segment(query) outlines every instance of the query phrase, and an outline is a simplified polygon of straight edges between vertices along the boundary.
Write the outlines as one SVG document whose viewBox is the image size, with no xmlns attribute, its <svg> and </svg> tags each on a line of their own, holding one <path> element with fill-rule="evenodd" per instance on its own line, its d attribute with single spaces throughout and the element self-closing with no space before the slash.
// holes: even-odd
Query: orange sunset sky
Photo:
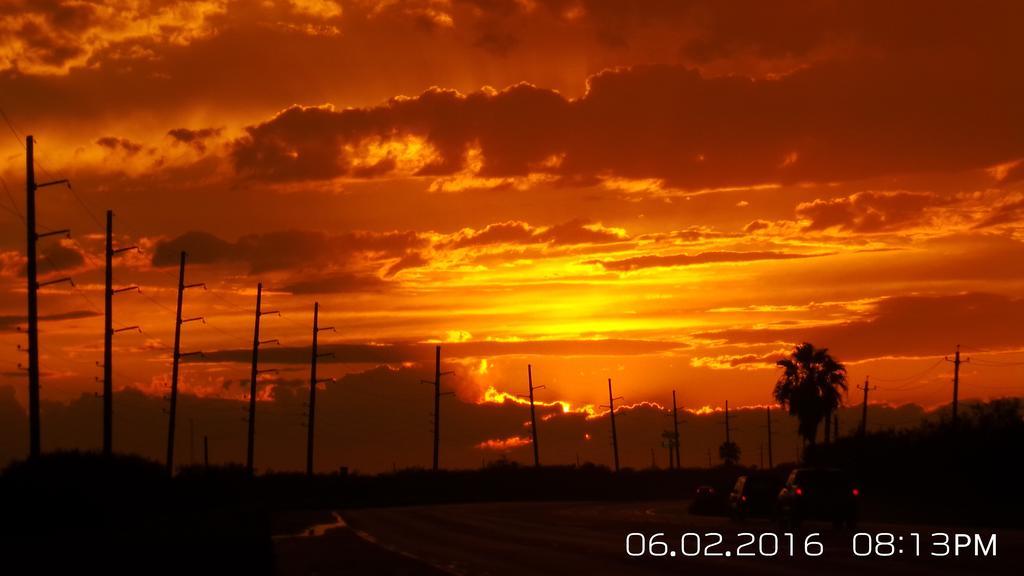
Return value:
<svg viewBox="0 0 1024 576">
<path fill-rule="evenodd" d="M 116 448 L 159 456 L 164 430 L 178 252 L 190 252 L 186 279 L 209 287 L 186 292 L 184 314 L 208 319 L 183 328 L 182 348 L 206 353 L 183 367 L 180 431 L 210 434 L 220 460 L 241 460 L 255 284 L 264 281 L 264 306 L 283 314 L 264 318 L 262 335 L 282 344 L 264 349 L 262 367 L 281 369 L 260 382 L 262 467 L 299 468 L 313 301 L 321 302 L 322 346 L 337 353 L 319 368 L 326 378 L 319 462 L 327 469 L 344 464 L 371 470 L 429 463 L 430 422 L 433 345 L 440 342 L 453 399 L 445 399 L 448 465 L 469 466 L 502 452 L 525 461 L 521 407 L 480 402 L 526 391 L 526 364 L 533 364 L 541 400 L 600 415 L 609 376 L 626 403 L 670 404 L 673 387 L 687 409 L 769 405 L 779 357 L 802 340 L 830 349 L 850 369 L 850 405 L 860 404 L 858 385 L 870 374 L 879 405 L 936 408 L 950 401 L 952 365 L 941 360 L 962 344 L 961 399 L 983 399 L 1024 393 L 1024 76 L 1024 6 L 1020 2 L 846 1 L 377 0 L 7 0 L 0 3 L 0 176 L 0 409 L 6 416 L 3 458 L 20 457 L 26 448 L 24 346 L 24 136 L 34 134 L 40 179 L 71 178 L 73 190 L 51 187 L 38 193 L 40 231 L 71 227 L 73 238 L 41 240 L 41 279 L 72 276 L 77 284 L 45 288 L 40 295 L 44 447 L 94 447 L 99 444 L 104 211 L 114 209 L 116 244 L 142 248 L 116 258 L 115 284 L 143 289 L 115 296 L 115 327 L 142 326 L 115 336 Z M 604 422 L 551 409 L 545 422 L 562 461 L 580 452 L 604 462 Z M 643 465 L 666 420 L 658 414 L 644 440 L 636 440 L 626 464 Z"/>
</svg>

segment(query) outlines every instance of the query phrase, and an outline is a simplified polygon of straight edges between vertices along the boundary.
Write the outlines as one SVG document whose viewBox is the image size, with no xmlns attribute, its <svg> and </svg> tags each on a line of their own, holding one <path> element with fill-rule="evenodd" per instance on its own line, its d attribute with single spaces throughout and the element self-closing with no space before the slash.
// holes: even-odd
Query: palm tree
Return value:
<svg viewBox="0 0 1024 576">
<path fill-rule="evenodd" d="M 777 365 L 783 368 L 783 372 L 779 377 L 774 390 L 774 398 L 782 407 L 787 409 L 790 415 L 796 415 L 799 420 L 798 433 L 811 444 L 814 444 L 819 423 L 842 404 L 842 392 L 847 391 L 846 368 L 831 356 L 826 348 L 816 348 L 807 342 L 795 347 L 789 357 L 777 361 Z"/>
</svg>

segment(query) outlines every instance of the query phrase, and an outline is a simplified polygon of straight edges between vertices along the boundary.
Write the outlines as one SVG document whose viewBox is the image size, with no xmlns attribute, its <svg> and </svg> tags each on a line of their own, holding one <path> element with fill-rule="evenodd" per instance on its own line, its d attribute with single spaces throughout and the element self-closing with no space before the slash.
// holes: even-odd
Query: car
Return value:
<svg viewBox="0 0 1024 576">
<path fill-rule="evenodd" d="M 782 483 L 779 478 L 774 475 L 766 473 L 751 473 L 751 474 L 739 476 L 729 496 L 729 513 L 732 518 L 738 520 L 753 516 L 769 517 L 773 515 L 775 510 L 777 497 Z"/>
<path fill-rule="evenodd" d="M 702 485 L 697 487 L 694 494 L 694 498 L 689 507 L 690 512 L 695 514 L 712 515 L 717 515 L 724 514 L 726 506 L 725 500 L 719 491 L 712 486 Z"/>
<path fill-rule="evenodd" d="M 799 468 L 792 471 L 777 497 L 776 506 L 777 519 L 787 527 L 796 528 L 805 520 L 821 520 L 830 521 L 837 527 L 844 525 L 851 527 L 856 524 L 858 509 L 859 489 L 844 471 L 833 468 Z"/>
</svg>

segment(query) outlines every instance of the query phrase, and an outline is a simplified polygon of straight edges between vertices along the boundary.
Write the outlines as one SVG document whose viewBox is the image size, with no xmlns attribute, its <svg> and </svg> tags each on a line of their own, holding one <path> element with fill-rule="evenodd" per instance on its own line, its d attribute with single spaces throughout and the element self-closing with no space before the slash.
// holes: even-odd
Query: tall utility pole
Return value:
<svg viewBox="0 0 1024 576">
<path fill-rule="evenodd" d="M 730 436 L 729 408 L 728 400 L 725 400 L 725 440 L 726 444 L 731 443 Z"/>
<path fill-rule="evenodd" d="M 681 467 L 680 452 L 680 438 L 678 414 L 678 407 L 676 399 L 676 390 L 673 390 L 672 395 L 673 409 L 672 407 L 673 415 L 674 436 L 673 440 L 674 444 L 674 451 L 675 461 L 674 468 L 678 469 Z"/>
<path fill-rule="evenodd" d="M 61 230 L 37 235 L 36 227 L 35 193 L 40 188 L 58 184 L 70 185 L 66 179 L 36 184 L 34 169 L 34 139 L 30 134 L 26 139 L 26 211 L 27 305 L 28 325 L 27 329 L 29 362 L 28 370 L 29 432 L 29 456 L 34 459 L 41 454 L 40 409 L 40 380 L 38 330 L 38 289 L 43 286 L 71 280 L 65 278 L 43 283 L 37 281 L 37 240 L 43 237 L 58 234 L 69 234 L 70 230 Z"/>
<path fill-rule="evenodd" d="M 862 415 L 862 419 L 859 432 L 861 437 L 865 437 L 867 430 L 867 419 L 868 397 L 869 391 L 878 388 L 869 386 L 869 376 L 866 376 L 863 386 L 857 386 L 857 388 L 863 390 Z"/>
<path fill-rule="evenodd" d="M 531 424 L 531 431 L 534 456 L 534 462 L 536 467 L 540 467 L 539 454 L 539 447 L 538 440 L 537 423 L 535 411 L 535 407 L 534 390 L 544 389 L 544 385 L 534 387 L 532 379 L 532 366 L 528 364 L 528 377 L 529 393 Z"/>
<path fill-rule="evenodd" d="M 449 375 L 454 372 L 442 372 L 440 368 L 441 348 L 438 344 L 435 349 L 435 377 L 433 381 L 422 380 L 422 382 L 433 385 L 434 389 L 433 433 L 433 446 L 432 469 L 435 473 L 439 467 L 440 412 L 440 396 L 451 395 L 453 392 L 441 392 L 440 386 L 442 376 Z"/>
<path fill-rule="evenodd" d="M 206 287 L 203 283 L 186 285 L 185 278 L 186 251 L 180 253 L 179 273 L 176 306 L 176 313 L 172 361 L 171 387 L 168 412 L 169 417 L 168 424 L 168 434 L 166 458 L 166 470 L 169 475 L 173 475 L 174 467 L 174 451 L 176 424 L 176 413 L 179 373 L 179 364 L 182 357 L 202 354 L 198 352 L 180 353 L 181 328 L 184 323 L 195 321 L 203 321 L 203 317 L 198 317 L 183 319 L 182 314 L 183 294 L 186 289 L 197 287 Z"/>
<path fill-rule="evenodd" d="M 307 476 L 312 477 L 314 469 L 314 453 L 316 396 L 318 384 L 331 379 L 317 379 L 317 364 L 320 357 L 329 356 L 333 353 L 318 354 L 318 332 L 330 330 L 334 331 L 334 327 L 318 327 L 319 302 L 314 302 L 314 310 L 312 340 L 311 368 L 307 430 L 307 447 L 306 470 Z"/>
<path fill-rule="evenodd" d="M 114 290 L 112 283 L 113 279 L 112 263 L 114 255 L 138 248 L 135 246 L 113 249 L 113 213 L 110 209 L 106 211 L 105 276 L 105 313 L 104 320 L 103 401 L 103 454 L 109 456 L 112 452 L 113 400 L 112 369 L 112 342 L 114 333 L 112 304 L 113 296 L 118 293 L 130 290 L 138 290 L 137 286 L 128 287 Z"/>
<path fill-rule="evenodd" d="M 609 404 L 605 407 L 609 408 L 614 462 L 614 469 L 617 473 L 620 469 L 619 456 L 614 401 L 617 399 L 622 399 L 622 397 L 614 397 L 612 389 L 612 381 L 610 377 L 608 380 Z"/>
<path fill-rule="evenodd" d="M 441 347 L 438 345 L 435 350 L 435 368 L 434 391 L 433 441 L 432 469 L 435 473 L 438 469 L 439 463 L 439 454 L 440 402 L 441 393 L 440 388 L 441 373 L 440 366 L 440 361 Z"/>
<path fill-rule="evenodd" d="M 960 355 L 960 345 L 957 343 L 955 355 L 953 361 L 946 357 L 945 360 L 954 363 L 953 393 L 952 410 L 952 423 L 953 427 L 956 427 L 958 423 L 958 398 L 959 376 L 960 364 L 962 363 Z M 969 357 L 967 360 L 963 360 L 963 362 L 970 362 Z"/>
<path fill-rule="evenodd" d="M 254 325 L 251 367 L 251 375 L 249 401 L 246 469 L 249 476 L 253 476 L 254 470 L 255 415 L 256 411 L 257 381 L 259 373 L 275 372 L 275 369 L 259 370 L 258 365 L 258 356 L 260 344 L 279 342 L 275 339 L 260 341 L 260 320 L 263 315 L 274 314 L 280 314 L 276 311 L 263 312 L 262 307 L 262 282 L 258 283 Z"/>
<path fill-rule="evenodd" d="M 769 469 L 773 468 L 772 436 L 772 427 L 771 408 L 769 405 L 766 410 L 767 418 L 767 441 L 768 465 Z"/>
</svg>

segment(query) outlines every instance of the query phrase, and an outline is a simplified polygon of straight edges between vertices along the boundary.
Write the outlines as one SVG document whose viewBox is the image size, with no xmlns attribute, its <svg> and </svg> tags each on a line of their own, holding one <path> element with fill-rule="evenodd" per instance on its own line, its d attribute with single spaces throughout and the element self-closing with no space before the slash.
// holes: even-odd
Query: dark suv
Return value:
<svg viewBox="0 0 1024 576">
<path fill-rule="evenodd" d="M 736 482 L 729 496 L 729 510 L 731 518 L 739 520 L 751 516 L 769 517 L 773 514 L 781 484 L 780 480 L 777 476 L 766 473 L 753 473 L 738 477 Z"/>
<path fill-rule="evenodd" d="M 837 526 L 846 525 L 851 527 L 855 524 L 857 517 L 859 490 L 842 470 L 827 468 L 800 468 L 792 471 L 777 497 L 777 516 L 779 521 L 790 527 L 796 527 L 804 520 L 810 519 L 830 521 Z"/>
</svg>

